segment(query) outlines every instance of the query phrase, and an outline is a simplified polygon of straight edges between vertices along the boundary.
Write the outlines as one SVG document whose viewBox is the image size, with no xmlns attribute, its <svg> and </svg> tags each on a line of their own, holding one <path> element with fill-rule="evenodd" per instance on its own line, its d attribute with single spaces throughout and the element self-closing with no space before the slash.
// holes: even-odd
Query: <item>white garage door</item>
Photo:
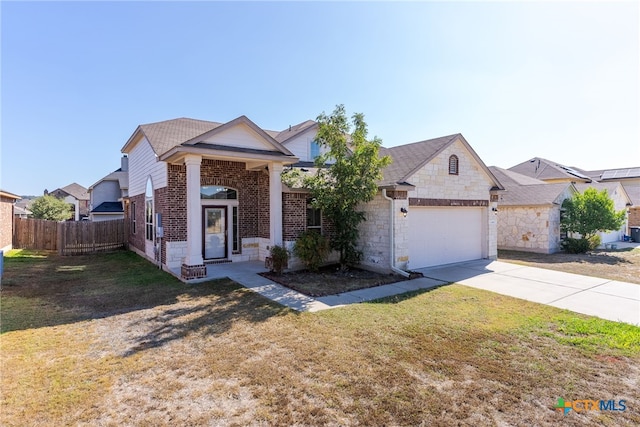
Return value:
<svg viewBox="0 0 640 427">
<path fill-rule="evenodd" d="M 407 218 L 409 225 L 409 268 L 413 269 L 478 259 L 482 258 L 483 248 L 483 210 L 487 208 L 464 207 L 411 207 Z"/>
</svg>

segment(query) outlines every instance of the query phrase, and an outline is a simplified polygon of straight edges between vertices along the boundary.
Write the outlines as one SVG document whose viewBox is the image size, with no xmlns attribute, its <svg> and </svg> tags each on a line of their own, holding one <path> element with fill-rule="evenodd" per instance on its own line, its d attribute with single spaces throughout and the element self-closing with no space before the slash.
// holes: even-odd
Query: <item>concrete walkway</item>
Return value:
<svg viewBox="0 0 640 427">
<path fill-rule="evenodd" d="M 446 284 L 445 281 L 423 278 L 370 288 L 347 292 L 341 294 L 315 298 L 310 297 L 276 283 L 258 274 L 258 273 L 269 271 L 264 268 L 264 262 L 253 261 L 247 262 L 220 264 L 207 266 L 207 277 L 198 281 L 222 278 L 228 278 L 263 296 L 295 310 L 315 312 L 355 303 L 359 303 L 420 289 L 428 289 Z"/>
<path fill-rule="evenodd" d="M 262 262 L 246 262 L 211 265 L 207 266 L 207 280 L 227 277 L 263 296 L 295 310 L 314 312 L 377 299 L 420 289 L 429 289 L 453 282 L 472 287 L 573 311 L 606 319 L 640 325 L 640 284 L 635 284 L 585 276 L 489 260 L 474 261 L 417 270 L 423 273 L 425 277 L 407 281 L 323 297 L 313 298 L 287 288 L 257 274 L 266 271 Z"/>
<path fill-rule="evenodd" d="M 454 282 L 468 286 L 572 311 L 611 320 L 640 325 L 640 284 L 629 283 L 507 263 L 498 261 L 478 260 L 469 262 L 418 270 L 427 277 L 448 282 Z"/>
</svg>

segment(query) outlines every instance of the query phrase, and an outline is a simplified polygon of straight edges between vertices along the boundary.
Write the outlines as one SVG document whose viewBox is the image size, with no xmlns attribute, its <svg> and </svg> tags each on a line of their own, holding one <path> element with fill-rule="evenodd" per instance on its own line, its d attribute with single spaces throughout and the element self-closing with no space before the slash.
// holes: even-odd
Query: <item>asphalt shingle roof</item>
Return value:
<svg viewBox="0 0 640 427">
<path fill-rule="evenodd" d="M 388 148 L 381 147 L 379 151 L 380 156 L 390 155 L 393 160 L 391 164 L 383 170 L 383 178 L 379 184 L 380 186 L 393 185 L 403 183 L 420 167 L 429 161 L 442 149 L 461 135 L 459 133 L 438 138 L 417 142 L 399 146 Z"/>
<path fill-rule="evenodd" d="M 79 200 L 89 200 L 90 198 L 86 188 L 76 183 L 73 183 L 59 189 L 63 191 Z"/>
<path fill-rule="evenodd" d="M 199 120 L 187 118 L 179 118 L 160 122 L 140 125 L 140 129 L 148 140 L 154 151 L 158 155 L 164 154 L 172 148 L 218 127 L 222 125 L 222 123 Z"/>
<path fill-rule="evenodd" d="M 538 180 L 533 180 L 529 177 L 511 171 L 493 166 L 488 168 L 503 185 L 506 191 L 502 192 L 498 204 L 506 206 L 530 206 L 558 204 L 562 202 L 562 196 L 568 188 L 573 185 L 570 183 L 548 183 Z"/>
</svg>

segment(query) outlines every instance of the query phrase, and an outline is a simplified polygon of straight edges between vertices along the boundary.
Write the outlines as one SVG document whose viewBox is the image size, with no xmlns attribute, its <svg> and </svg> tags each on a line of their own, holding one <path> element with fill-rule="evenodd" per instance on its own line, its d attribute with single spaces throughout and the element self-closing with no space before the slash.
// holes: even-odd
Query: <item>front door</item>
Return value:
<svg viewBox="0 0 640 427">
<path fill-rule="evenodd" d="M 225 258 L 227 253 L 227 246 L 226 207 L 206 207 L 203 209 L 204 223 L 204 259 L 208 259 Z"/>
</svg>

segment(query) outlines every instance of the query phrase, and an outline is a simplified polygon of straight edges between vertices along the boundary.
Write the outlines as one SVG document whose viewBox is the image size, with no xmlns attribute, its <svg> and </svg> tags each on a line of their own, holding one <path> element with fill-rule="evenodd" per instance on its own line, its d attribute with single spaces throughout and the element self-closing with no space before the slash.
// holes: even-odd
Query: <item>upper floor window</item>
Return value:
<svg viewBox="0 0 640 427">
<path fill-rule="evenodd" d="M 449 174 L 452 175 L 458 175 L 459 173 L 459 160 L 457 156 L 452 154 L 449 158 Z"/>
<path fill-rule="evenodd" d="M 320 146 L 317 141 L 313 140 L 310 143 L 310 158 L 311 160 L 315 160 L 320 154 Z"/>
<path fill-rule="evenodd" d="M 200 197 L 202 199 L 207 199 L 230 200 L 237 200 L 237 192 L 235 189 L 219 186 L 201 186 Z"/>
</svg>

